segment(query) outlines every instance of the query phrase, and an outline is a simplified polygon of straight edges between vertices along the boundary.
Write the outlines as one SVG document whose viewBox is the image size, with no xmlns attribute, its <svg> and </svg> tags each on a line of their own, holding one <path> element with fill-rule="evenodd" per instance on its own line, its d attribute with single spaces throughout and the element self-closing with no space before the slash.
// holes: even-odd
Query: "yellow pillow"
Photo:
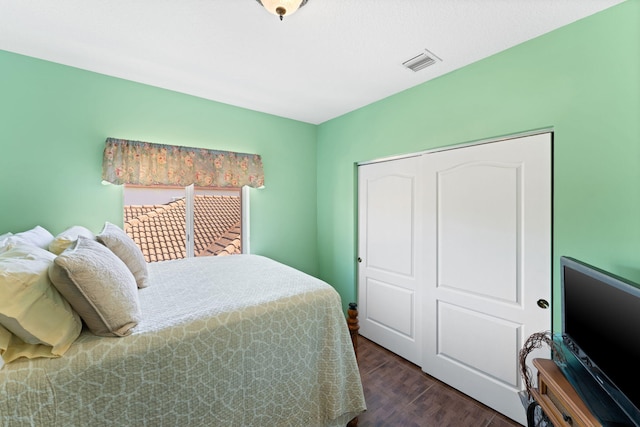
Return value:
<svg viewBox="0 0 640 427">
<path fill-rule="evenodd" d="M 60 357 L 51 353 L 52 347 L 40 344 L 28 344 L 21 340 L 6 329 L 0 325 L 0 370 L 3 365 L 11 362 L 21 357 L 29 358 L 30 359 L 40 357 Z"/>
<path fill-rule="evenodd" d="M 43 249 L 30 245 L 16 245 L 0 255 L 0 324 L 25 343 L 36 345 L 40 344 L 48 346 L 52 357 L 63 355 L 79 335 L 83 326 L 80 318 L 52 284 L 48 275 L 49 266 L 54 263 L 55 255 Z"/>
<path fill-rule="evenodd" d="M 72 226 L 56 236 L 53 241 L 48 246 L 49 251 L 57 255 L 61 254 L 64 250 L 77 240 L 79 236 L 85 237 L 91 239 L 95 238 L 94 234 L 89 230 L 82 226 Z"/>
</svg>

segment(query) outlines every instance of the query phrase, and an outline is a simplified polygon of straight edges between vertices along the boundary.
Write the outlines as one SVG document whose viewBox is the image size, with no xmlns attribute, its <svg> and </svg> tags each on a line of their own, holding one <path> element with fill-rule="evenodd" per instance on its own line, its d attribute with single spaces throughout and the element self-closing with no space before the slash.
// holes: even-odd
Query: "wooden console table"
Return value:
<svg viewBox="0 0 640 427">
<path fill-rule="evenodd" d="M 552 360 L 544 359 L 534 359 L 533 364 L 538 370 L 538 388 L 530 390 L 534 401 L 533 405 L 538 404 L 542 410 L 555 427 L 602 427 L 601 424 L 589 410 L 572 386 L 565 377 L 561 371 Z"/>
</svg>

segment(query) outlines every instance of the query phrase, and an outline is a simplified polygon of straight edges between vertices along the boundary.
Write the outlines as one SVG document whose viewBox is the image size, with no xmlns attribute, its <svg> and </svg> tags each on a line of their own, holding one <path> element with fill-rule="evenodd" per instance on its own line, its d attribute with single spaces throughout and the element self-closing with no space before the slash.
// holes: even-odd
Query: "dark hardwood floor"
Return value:
<svg viewBox="0 0 640 427">
<path fill-rule="evenodd" d="M 424 427 L 509 427 L 521 425 L 422 372 L 420 368 L 361 336 L 358 341 L 358 361 L 368 410 L 359 417 L 359 427 L 381 426 Z"/>
</svg>

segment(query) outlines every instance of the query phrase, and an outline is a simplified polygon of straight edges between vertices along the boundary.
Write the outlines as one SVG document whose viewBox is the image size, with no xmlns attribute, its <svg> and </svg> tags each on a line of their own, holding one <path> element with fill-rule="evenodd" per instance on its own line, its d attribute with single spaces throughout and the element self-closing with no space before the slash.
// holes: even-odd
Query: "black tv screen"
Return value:
<svg viewBox="0 0 640 427">
<path fill-rule="evenodd" d="M 636 426 L 640 424 L 640 384 L 638 379 L 640 371 L 640 288 L 632 282 L 572 258 L 561 257 L 562 308 L 562 335 L 567 347 L 576 357 L 588 372 L 624 412 Z"/>
</svg>

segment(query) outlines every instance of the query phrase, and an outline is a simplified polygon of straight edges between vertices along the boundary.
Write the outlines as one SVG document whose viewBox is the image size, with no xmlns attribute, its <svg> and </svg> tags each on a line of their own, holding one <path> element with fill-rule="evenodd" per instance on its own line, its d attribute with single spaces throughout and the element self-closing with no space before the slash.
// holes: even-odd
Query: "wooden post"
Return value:
<svg viewBox="0 0 640 427">
<path fill-rule="evenodd" d="M 355 302 L 351 302 L 347 311 L 347 321 L 350 334 L 355 353 L 357 358 L 358 352 L 358 342 L 359 326 L 357 305 Z"/>
<path fill-rule="evenodd" d="M 358 353 L 358 342 L 359 326 L 357 305 L 354 301 L 348 304 L 347 317 L 347 322 L 350 335 L 355 354 L 357 359 Z M 357 416 L 347 424 L 347 427 L 357 427 L 359 420 Z"/>
</svg>

